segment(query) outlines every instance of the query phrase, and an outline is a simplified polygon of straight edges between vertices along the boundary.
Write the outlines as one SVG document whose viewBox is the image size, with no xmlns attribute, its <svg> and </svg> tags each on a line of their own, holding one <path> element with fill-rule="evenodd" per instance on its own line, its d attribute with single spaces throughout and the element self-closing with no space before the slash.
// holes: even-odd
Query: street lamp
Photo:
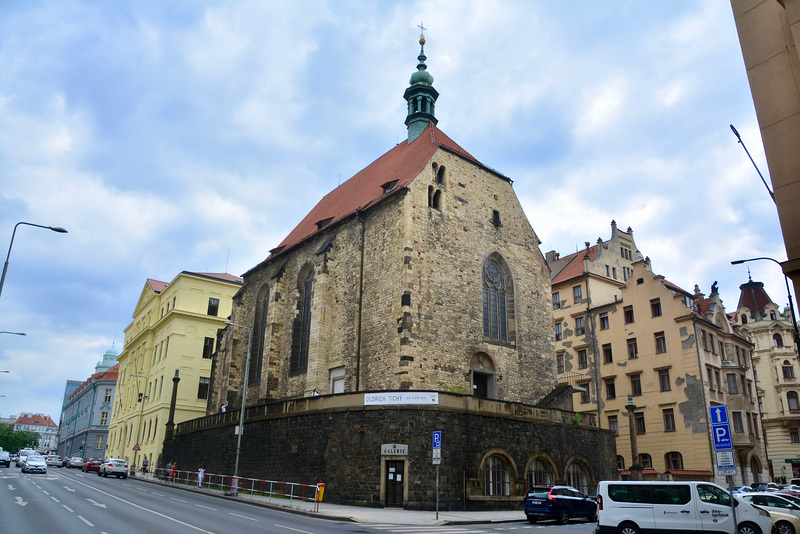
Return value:
<svg viewBox="0 0 800 534">
<path fill-rule="evenodd" d="M 0 279 L 0 295 L 1 295 L 8 268 L 10 255 L 13 244 L 16 231 L 18 226 L 25 225 L 48 229 L 60 233 L 68 233 L 67 230 L 61 227 L 46 226 L 27 222 L 18 222 L 13 229 L 11 241 L 8 250 L 7 256 Z"/>
<path fill-rule="evenodd" d="M 800 355 L 800 333 L 797 322 L 791 293 L 788 282 L 788 278 L 784 272 L 784 277 L 786 286 L 789 304 L 792 317 L 792 321 L 794 330 L 794 338 L 796 349 Z M 764 260 L 771 261 L 782 267 L 782 263 L 770 257 L 758 257 L 756 258 L 744 259 L 731 261 L 731 264 L 736 265 L 751 261 Z"/>
<path fill-rule="evenodd" d="M 234 474 L 234 479 L 238 481 L 238 470 L 241 448 L 241 443 L 244 426 L 246 400 L 247 386 L 249 374 L 250 356 L 252 337 L 252 329 L 247 326 L 235 324 L 231 322 L 226 322 L 225 324 L 235 327 L 244 328 L 248 330 L 248 344 L 247 348 L 245 369 L 243 377 L 242 398 L 240 413 L 240 418 Z"/>
<path fill-rule="evenodd" d="M 136 444 L 134 450 L 134 455 L 131 470 L 135 474 L 136 462 L 137 454 L 140 447 L 140 437 L 141 427 L 143 416 L 144 403 L 143 401 L 149 397 L 142 392 L 138 392 L 138 398 L 137 402 L 141 403 L 140 421 L 137 430 L 137 437 Z M 142 375 L 131 374 L 130 377 L 141 378 L 147 378 L 146 376 Z"/>
<path fill-rule="evenodd" d="M 739 133 L 731 123 L 730 127 L 733 132 L 742 146 L 755 168 L 773 201 L 773 202 L 777 202 L 775 200 L 774 193 L 770 189 L 766 181 L 761 173 L 752 157 L 743 142 Z"/>
<path fill-rule="evenodd" d="M 1 331 L 0 330 L 0 334 L 9 334 L 21 336 L 26 336 L 26 334 L 21 332 L 20 332 Z M 2 372 L 1 370 L 0 372 Z"/>
</svg>

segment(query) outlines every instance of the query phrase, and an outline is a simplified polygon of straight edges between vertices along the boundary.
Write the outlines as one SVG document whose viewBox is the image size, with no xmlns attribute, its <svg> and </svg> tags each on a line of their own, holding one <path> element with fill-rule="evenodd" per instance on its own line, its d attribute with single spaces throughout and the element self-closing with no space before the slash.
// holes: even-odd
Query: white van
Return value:
<svg viewBox="0 0 800 534">
<path fill-rule="evenodd" d="M 738 498 L 734 500 L 726 490 L 716 484 L 704 482 L 660 482 L 600 481 L 598 489 L 598 523 L 594 534 L 673 534 L 689 532 L 719 533 L 732 534 L 734 530 L 731 503 L 735 502 L 737 525 L 736 534 L 771 534 L 773 527 L 773 522 L 768 512 Z"/>
</svg>

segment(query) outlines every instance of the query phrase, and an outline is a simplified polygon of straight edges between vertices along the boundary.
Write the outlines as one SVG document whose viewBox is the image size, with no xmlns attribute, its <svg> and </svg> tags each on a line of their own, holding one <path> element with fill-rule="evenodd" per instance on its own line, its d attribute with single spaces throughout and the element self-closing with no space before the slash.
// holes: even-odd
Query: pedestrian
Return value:
<svg viewBox="0 0 800 534">
<path fill-rule="evenodd" d="M 311 396 L 318 396 L 320 395 L 318 390 L 319 389 L 315 387 L 312 392 Z"/>
<path fill-rule="evenodd" d="M 220 411 L 223 413 L 227 411 L 228 402 L 226 399 L 222 404 Z"/>
<path fill-rule="evenodd" d="M 204 477 L 205 472 L 205 468 L 204 464 L 202 464 L 198 471 L 198 487 L 202 488 L 202 484 Z"/>
<path fill-rule="evenodd" d="M 164 479 L 165 481 L 169 481 L 172 470 L 172 462 L 168 462 L 164 474 Z"/>
<path fill-rule="evenodd" d="M 172 482 L 176 482 L 177 470 L 177 462 L 173 461 L 172 465 L 171 474 L 171 478 Z"/>
<path fill-rule="evenodd" d="M 148 458 L 145 456 L 142 461 L 142 466 L 141 464 L 142 472 L 144 475 L 145 473 L 146 475 L 149 464 Z"/>
</svg>

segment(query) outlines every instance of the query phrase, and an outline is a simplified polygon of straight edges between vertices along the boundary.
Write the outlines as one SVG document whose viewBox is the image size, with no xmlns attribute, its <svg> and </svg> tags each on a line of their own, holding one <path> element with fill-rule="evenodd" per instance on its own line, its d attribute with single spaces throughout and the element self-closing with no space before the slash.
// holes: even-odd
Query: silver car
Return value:
<svg viewBox="0 0 800 534">
<path fill-rule="evenodd" d="M 22 466 L 22 473 L 46 473 L 47 469 L 46 459 L 42 456 L 34 455 L 27 456 L 23 465 Z"/>
</svg>

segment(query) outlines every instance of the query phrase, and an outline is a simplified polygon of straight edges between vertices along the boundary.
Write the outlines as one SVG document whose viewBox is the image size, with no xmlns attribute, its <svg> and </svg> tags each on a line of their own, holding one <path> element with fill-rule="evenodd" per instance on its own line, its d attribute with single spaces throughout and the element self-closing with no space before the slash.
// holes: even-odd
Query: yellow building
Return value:
<svg viewBox="0 0 800 534">
<path fill-rule="evenodd" d="M 771 299 L 764 289 L 764 284 L 750 280 L 740 286 L 741 292 L 735 319 L 743 334 L 747 335 L 754 345 L 753 360 L 756 371 L 758 396 L 762 414 L 763 428 L 766 439 L 772 477 L 777 483 L 786 484 L 793 478 L 800 478 L 800 380 L 797 350 L 793 340 L 794 330 L 790 309 L 781 310 Z"/>
<path fill-rule="evenodd" d="M 165 436 L 165 426 L 168 421 L 174 375 L 179 372 L 179 379 L 174 424 L 206 414 L 212 361 L 218 329 L 223 328 L 231 312 L 232 297 L 241 288 L 241 278 L 224 273 L 198 273 L 183 271 L 169 283 L 148 279 L 142 291 L 133 315 L 133 320 L 125 329 L 124 348 L 117 359 L 120 366 L 116 394 L 110 423 L 106 457 L 124 458 L 131 464 L 140 465 L 144 456 L 152 467 L 158 462 Z M 142 451 L 134 451 L 137 442 Z"/>
<path fill-rule="evenodd" d="M 614 430 L 617 435 L 617 464 L 621 476 L 629 476 L 632 466 L 642 466 L 644 479 L 702 479 L 724 483 L 726 479 L 717 473 L 708 417 L 710 406 L 728 405 L 738 484 L 767 480 L 768 472 L 748 340 L 736 332 L 724 309 L 715 285 L 708 299 L 696 288 L 692 295 L 653 272 L 648 258 L 642 258 L 634 243 L 631 228 L 622 233 L 612 221 L 612 238 L 563 258 L 554 252 L 546 254 L 552 273 L 553 308 L 558 382 L 574 386 L 574 409 L 582 415 L 581 423 Z M 634 431 L 636 451 L 634 456 L 630 429 Z"/>
</svg>

